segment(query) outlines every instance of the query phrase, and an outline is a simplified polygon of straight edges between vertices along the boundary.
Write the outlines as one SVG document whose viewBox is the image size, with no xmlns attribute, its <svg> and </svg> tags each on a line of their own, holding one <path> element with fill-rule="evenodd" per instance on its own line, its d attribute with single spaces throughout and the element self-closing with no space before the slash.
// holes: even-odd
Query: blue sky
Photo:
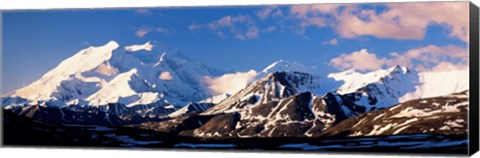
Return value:
<svg viewBox="0 0 480 158">
<path fill-rule="evenodd" d="M 468 43 L 468 21 L 462 14 L 468 15 L 468 2 L 457 2 L 439 3 L 428 3 L 367 4 L 347 5 L 322 4 L 316 5 L 272 6 L 158 8 L 60 10 L 12 11 L 2 11 L 2 47 L 2 94 L 19 88 L 33 82 L 66 58 L 91 45 L 96 46 L 105 44 L 113 39 L 123 46 L 144 43 L 148 41 L 154 42 L 156 48 L 169 52 L 179 52 L 194 60 L 216 68 L 227 70 L 246 71 L 251 69 L 260 70 L 276 60 L 282 59 L 298 62 L 326 73 L 355 68 L 361 71 L 369 71 L 398 64 L 407 66 L 420 71 L 443 71 L 466 68 L 468 61 L 467 47 Z M 427 9 L 408 10 L 415 7 Z M 452 3 L 459 7 L 452 9 Z"/>
</svg>

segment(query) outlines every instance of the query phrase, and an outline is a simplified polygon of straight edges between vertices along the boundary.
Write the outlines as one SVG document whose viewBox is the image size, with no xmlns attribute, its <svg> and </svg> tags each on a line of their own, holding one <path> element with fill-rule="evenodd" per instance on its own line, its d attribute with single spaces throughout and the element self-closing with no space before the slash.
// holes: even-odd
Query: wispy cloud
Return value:
<svg viewBox="0 0 480 158">
<path fill-rule="evenodd" d="M 325 45 L 338 45 L 338 40 L 335 38 L 333 38 L 333 39 L 325 41 L 321 44 Z"/>
<path fill-rule="evenodd" d="M 137 29 L 135 33 L 136 36 L 139 37 L 143 37 L 152 31 L 153 30 L 149 27 L 143 27 L 138 29 Z"/>
<path fill-rule="evenodd" d="M 197 24 L 190 24 L 188 27 L 189 30 L 193 31 L 194 30 L 200 29 L 204 26 Z"/>
<path fill-rule="evenodd" d="M 269 32 L 273 32 L 277 30 L 277 27 L 275 26 L 271 26 L 269 27 L 265 28 L 267 29 L 262 30 L 262 32 L 269 33 Z"/>
<path fill-rule="evenodd" d="M 159 26 L 155 29 L 155 32 L 159 33 L 168 34 L 173 34 L 177 31 L 175 29 L 171 28 L 167 28 Z"/>
<path fill-rule="evenodd" d="M 270 6 L 265 8 L 264 8 L 256 12 L 256 16 L 260 19 L 265 19 L 271 17 L 279 17 L 283 16 L 283 14 L 282 10 L 281 10 L 276 6 Z"/>
<path fill-rule="evenodd" d="M 238 15 L 236 16 L 225 16 L 219 19 L 208 24 L 207 23 L 208 28 L 214 30 L 214 29 L 227 28 L 235 27 L 236 24 L 243 24 L 250 25 L 254 23 L 253 19 L 250 16 L 246 15 Z"/>
<path fill-rule="evenodd" d="M 141 8 L 142 9 L 138 9 L 134 12 L 137 14 L 144 15 L 151 15 L 152 13 L 149 9 Z"/>
<path fill-rule="evenodd" d="M 226 38 L 231 37 L 241 40 L 245 40 L 259 38 L 262 33 L 267 33 L 274 32 L 277 28 L 274 26 L 270 26 L 266 28 L 260 28 L 257 24 L 257 19 L 251 16 L 247 15 L 238 15 L 234 16 L 228 15 L 230 16 L 225 16 L 206 24 L 192 24 L 188 26 L 188 29 L 192 31 L 204 29 L 210 30 L 215 34 L 222 38 Z"/>
<path fill-rule="evenodd" d="M 331 59 L 329 65 L 333 67 L 341 70 L 354 68 L 362 71 L 379 69 L 386 66 L 402 65 L 410 67 L 420 71 L 445 71 L 455 69 L 463 69 L 468 68 L 468 49 L 451 45 L 443 46 L 430 45 L 422 47 L 408 50 L 408 51 L 401 53 L 394 52 L 390 53 L 388 57 L 379 57 L 374 53 L 369 52 L 366 48 L 359 51 L 355 51 L 349 54 L 343 54 L 335 58 Z"/>
<path fill-rule="evenodd" d="M 250 16 L 246 15 L 239 15 L 235 16 L 226 16 L 219 18 L 219 19 L 206 24 L 201 25 L 199 24 L 195 24 L 189 25 L 188 29 L 192 30 L 205 29 L 211 30 L 212 32 L 222 38 L 227 38 L 228 36 L 232 36 L 235 38 L 242 40 L 250 39 L 259 37 L 258 36 L 258 34 L 255 29 L 256 28 L 255 23 L 255 21 Z"/>
</svg>

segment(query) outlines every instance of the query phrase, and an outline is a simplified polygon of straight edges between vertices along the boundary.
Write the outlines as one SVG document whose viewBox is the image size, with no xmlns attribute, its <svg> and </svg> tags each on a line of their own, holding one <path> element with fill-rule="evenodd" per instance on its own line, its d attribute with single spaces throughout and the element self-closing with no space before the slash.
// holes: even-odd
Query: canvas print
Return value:
<svg viewBox="0 0 480 158">
<path fill-rule="evenodd" d="M 98 9 L 32 10 L 2 10 L 2 103 L 3 145 L 9 146 L 150 148 L 148 149 L 181 148 L 242 150 L 331 151 L 431 153 L 468 153 L 469 75 L 469 2 L 416 2 L 410 3 L 307 4 L 287 5 L 170 7 Z"/>
</svg>

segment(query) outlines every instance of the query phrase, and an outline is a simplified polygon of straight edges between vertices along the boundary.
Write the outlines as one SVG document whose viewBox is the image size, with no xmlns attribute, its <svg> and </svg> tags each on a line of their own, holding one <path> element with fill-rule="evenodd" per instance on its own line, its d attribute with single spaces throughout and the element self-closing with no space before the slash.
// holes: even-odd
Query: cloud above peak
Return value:
<svg viewBox="0 0 480 158">
<path fill-rule="evenodd" d="M 239 72 L 227 74 L 217 77 L 213 77 L 207 76 L 204 78 L 204 82 L 208 85 L 209 89 L 215 94 L 222 94 L 226 93 L 230 94 L 234 94 L 239 91 L 243 88 L 247 86 L 250 82 L 252 82 L 257 74 L 257 71 L 253 70 L 249 70 L 248 72 Z"/>
<path fill-rule="evenodd" d="M 401 53 L 394 52 L 390 53 L 388 57 L 379 57 L 374 53 L 369 52 L 366 48 L 359 51 L 355 51 L 349 54 L 343 54 L 330 60 L 329 65 L 340 70 L 353 69 L 357 69 L 362 71 L 379 69 L 396 65 L 402 65 L 416 69 L 418 71 L 444 71 L 468 68 L 468 49 L 451 45 L 443 46 L 430 45 L 422 47 L 411 49 L 405 52 Z"/>
<path fill-rule="evenodd" d="M 330 61 L 330 65 L 338 69 L 344 70 L 345 69 L 349 69 L 353 68 L 364 71 L 367 70 L 373 70 L 381 68 L 385 63 L 386 59 L 384 58 L 379 58 L 373 53 L 369 53 L 367 49 L 360 49 L 362 50 L 352 52 L 351 54 L 343 54 L 338 57 L 334 58 Z"/>
</svg>

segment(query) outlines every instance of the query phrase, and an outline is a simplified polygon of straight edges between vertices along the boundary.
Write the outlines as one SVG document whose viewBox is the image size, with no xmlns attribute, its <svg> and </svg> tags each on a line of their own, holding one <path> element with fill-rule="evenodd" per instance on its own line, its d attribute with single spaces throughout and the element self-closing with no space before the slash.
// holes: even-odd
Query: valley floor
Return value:
<svg viewBox="0 0 480 158">
<path fill-rule="evenodd" d="M 368 137 L 334 137 L 312 138 L 242 138 L 228 139 L 204 140 L 197 138 L 176 136 L 170 134 L 130 128 L 121 127 L 117 128 L 88 125 L 59 125 L 42 123 L 4 111 L 3 116 L 3 145 L 17 147 L 51 147 L 110 148 L 120 149 L 135 148 L 184 148 L 207 149 L 245 150 L 284 151 L 320 151 L 345 152 L 373 152 L 418 153 L 451 154 L 466 154 L 468 142 L 467 135 L 438 135 L 422 134 L 400 135 Z"/>
</svg>

